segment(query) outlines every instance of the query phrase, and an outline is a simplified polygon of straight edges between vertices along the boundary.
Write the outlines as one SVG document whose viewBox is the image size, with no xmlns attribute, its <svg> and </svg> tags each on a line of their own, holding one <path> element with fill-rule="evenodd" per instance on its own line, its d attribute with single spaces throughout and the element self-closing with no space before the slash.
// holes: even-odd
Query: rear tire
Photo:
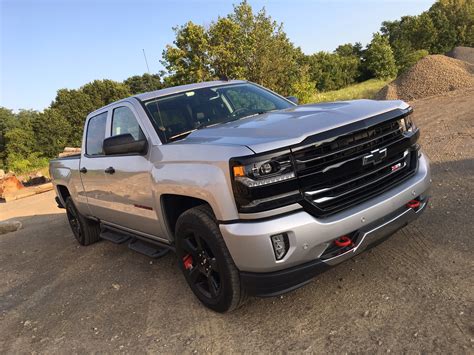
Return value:
<svg viewBox="0 0 474 355">
<path fill-rule="evenodd" d="M 246 296 L 241 287 L 239 273 L 225 244 L 214 216 L 210 207 L 206 205 L 202 205 L 186 210 L 178 219 L 176 225 L 176 251 L 179 265 L 191 289 L 198 299 L 207 307 L 217 312 L 223 313 L 234 310 L 244 303 Z"/>
<path fill-rule="evenodd" d="M 94 243 L 100 240 L 100 226 L 98 222 L 93 221 L 86 218 L 77 210 L 71 197 L 67 197 L 65 204 L 66 211 L 68 220 L 73 233 L 75 238 L 81 245 L 86 246 Z"/>
</svg>

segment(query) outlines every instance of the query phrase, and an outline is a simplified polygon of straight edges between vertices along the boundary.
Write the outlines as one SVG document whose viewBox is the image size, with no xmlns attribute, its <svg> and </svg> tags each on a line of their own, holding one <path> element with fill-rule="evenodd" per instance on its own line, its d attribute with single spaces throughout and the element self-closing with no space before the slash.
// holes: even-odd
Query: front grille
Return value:
<svg viewBox="0 0 474 355">
<path fill-rule="evenodd" d="M 415 146 L 418 133 L 403 133 L 397 119 L 393 119 L 357 131 L 327 139 L 319 143 L 294 148 L 293 152 L 299 184 L 303 197 L 303 206 L 312 214 L 319 217 L 326 216 L 343 210 L 377 195 L 401 182 L 414 174 L 417 164 L 417 152 Z M 371 154 L 375 155 L 383 153 L 383 157 L 378 160 L 367 161 L 364 166 L 363 160 Z"/>
</svg>

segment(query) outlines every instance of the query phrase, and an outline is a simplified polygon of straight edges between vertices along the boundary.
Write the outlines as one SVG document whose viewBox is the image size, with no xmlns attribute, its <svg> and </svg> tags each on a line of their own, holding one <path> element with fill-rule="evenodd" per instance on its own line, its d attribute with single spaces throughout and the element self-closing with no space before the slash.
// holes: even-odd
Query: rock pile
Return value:
<svg viewBox="0 0 474 355">
<path fill-rule="evenodd" d="M 474 65 L 474 48 L 468 47 L 455 47 L 454 49 L 447 53 L 445 54 L 449 57 L 464 61 Z"/>
<path fill-rule="evenodd" d="M 469 63 L 442 55 L 429 55 L 421 60 L 391 83 L 386 86 L 376 95 L 376 99 L 400 99 L 409 101 L 431 96 L 437 95 L 454 90 L 470 88 L 474 87 L 474 65 Z"/>
</svg>

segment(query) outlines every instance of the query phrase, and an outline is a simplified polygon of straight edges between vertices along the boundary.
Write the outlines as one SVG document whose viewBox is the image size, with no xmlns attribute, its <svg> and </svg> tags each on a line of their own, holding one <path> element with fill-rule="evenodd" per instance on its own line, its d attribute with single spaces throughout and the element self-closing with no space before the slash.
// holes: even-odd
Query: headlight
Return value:
<svg viewBox="0 0 474 355">
<path fill-rule="evenodd" d="M 231 159 L 230 163 L 234 195 L 239 212 L 245 213 L 258 212 L 284 206 L 295 202 L 300 198 L 300 194 L 292 161 L 289 150 L 269 155 L 258 156 L 258 155 L 236 158 Z"/>
<path fill-rule="evenodd" d="M 278 157 L 267 160 L 253 161 L 245 165 L 245 160 L 241 165 L 237 162 L 233 165 L 232 170 L 234 179 L 249 187 L 261 186 L 270 184 L 289 179 L 296 178 L 293 169 L 293 165 L 289 156 L 284 156 L 282 157 Z"/>
</svg>

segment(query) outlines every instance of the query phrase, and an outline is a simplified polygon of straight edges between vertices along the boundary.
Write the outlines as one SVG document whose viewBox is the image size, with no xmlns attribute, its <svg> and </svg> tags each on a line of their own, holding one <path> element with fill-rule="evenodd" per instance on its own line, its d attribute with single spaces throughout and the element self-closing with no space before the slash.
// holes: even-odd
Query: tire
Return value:
<svg viewBox="0 0 474 355">
<path fill-rule="evenodd" d="M 67 197 L 65 205 L 68 221 L 69 223 L 75 238 L 81 245 L 86 246 L 94 243 L 100 240 L 100 226 L 98 222 L 93 221 L 86 218 L 78 211 L 73 202 L 71 197 Z"/>
<path fill-rule="evenodd" d="M 234 310 L 244 303 L 246 297 L 245 293 L 241 288 L 239 273 L 225 244 L 210 206 L 203 205 L 186 210 L 178 219 L 176 225 L 176 251 L 178 262 L 188 284 L 197 298 L 207 307 L 217 312 L 223 313 Z"/>
</svg>

